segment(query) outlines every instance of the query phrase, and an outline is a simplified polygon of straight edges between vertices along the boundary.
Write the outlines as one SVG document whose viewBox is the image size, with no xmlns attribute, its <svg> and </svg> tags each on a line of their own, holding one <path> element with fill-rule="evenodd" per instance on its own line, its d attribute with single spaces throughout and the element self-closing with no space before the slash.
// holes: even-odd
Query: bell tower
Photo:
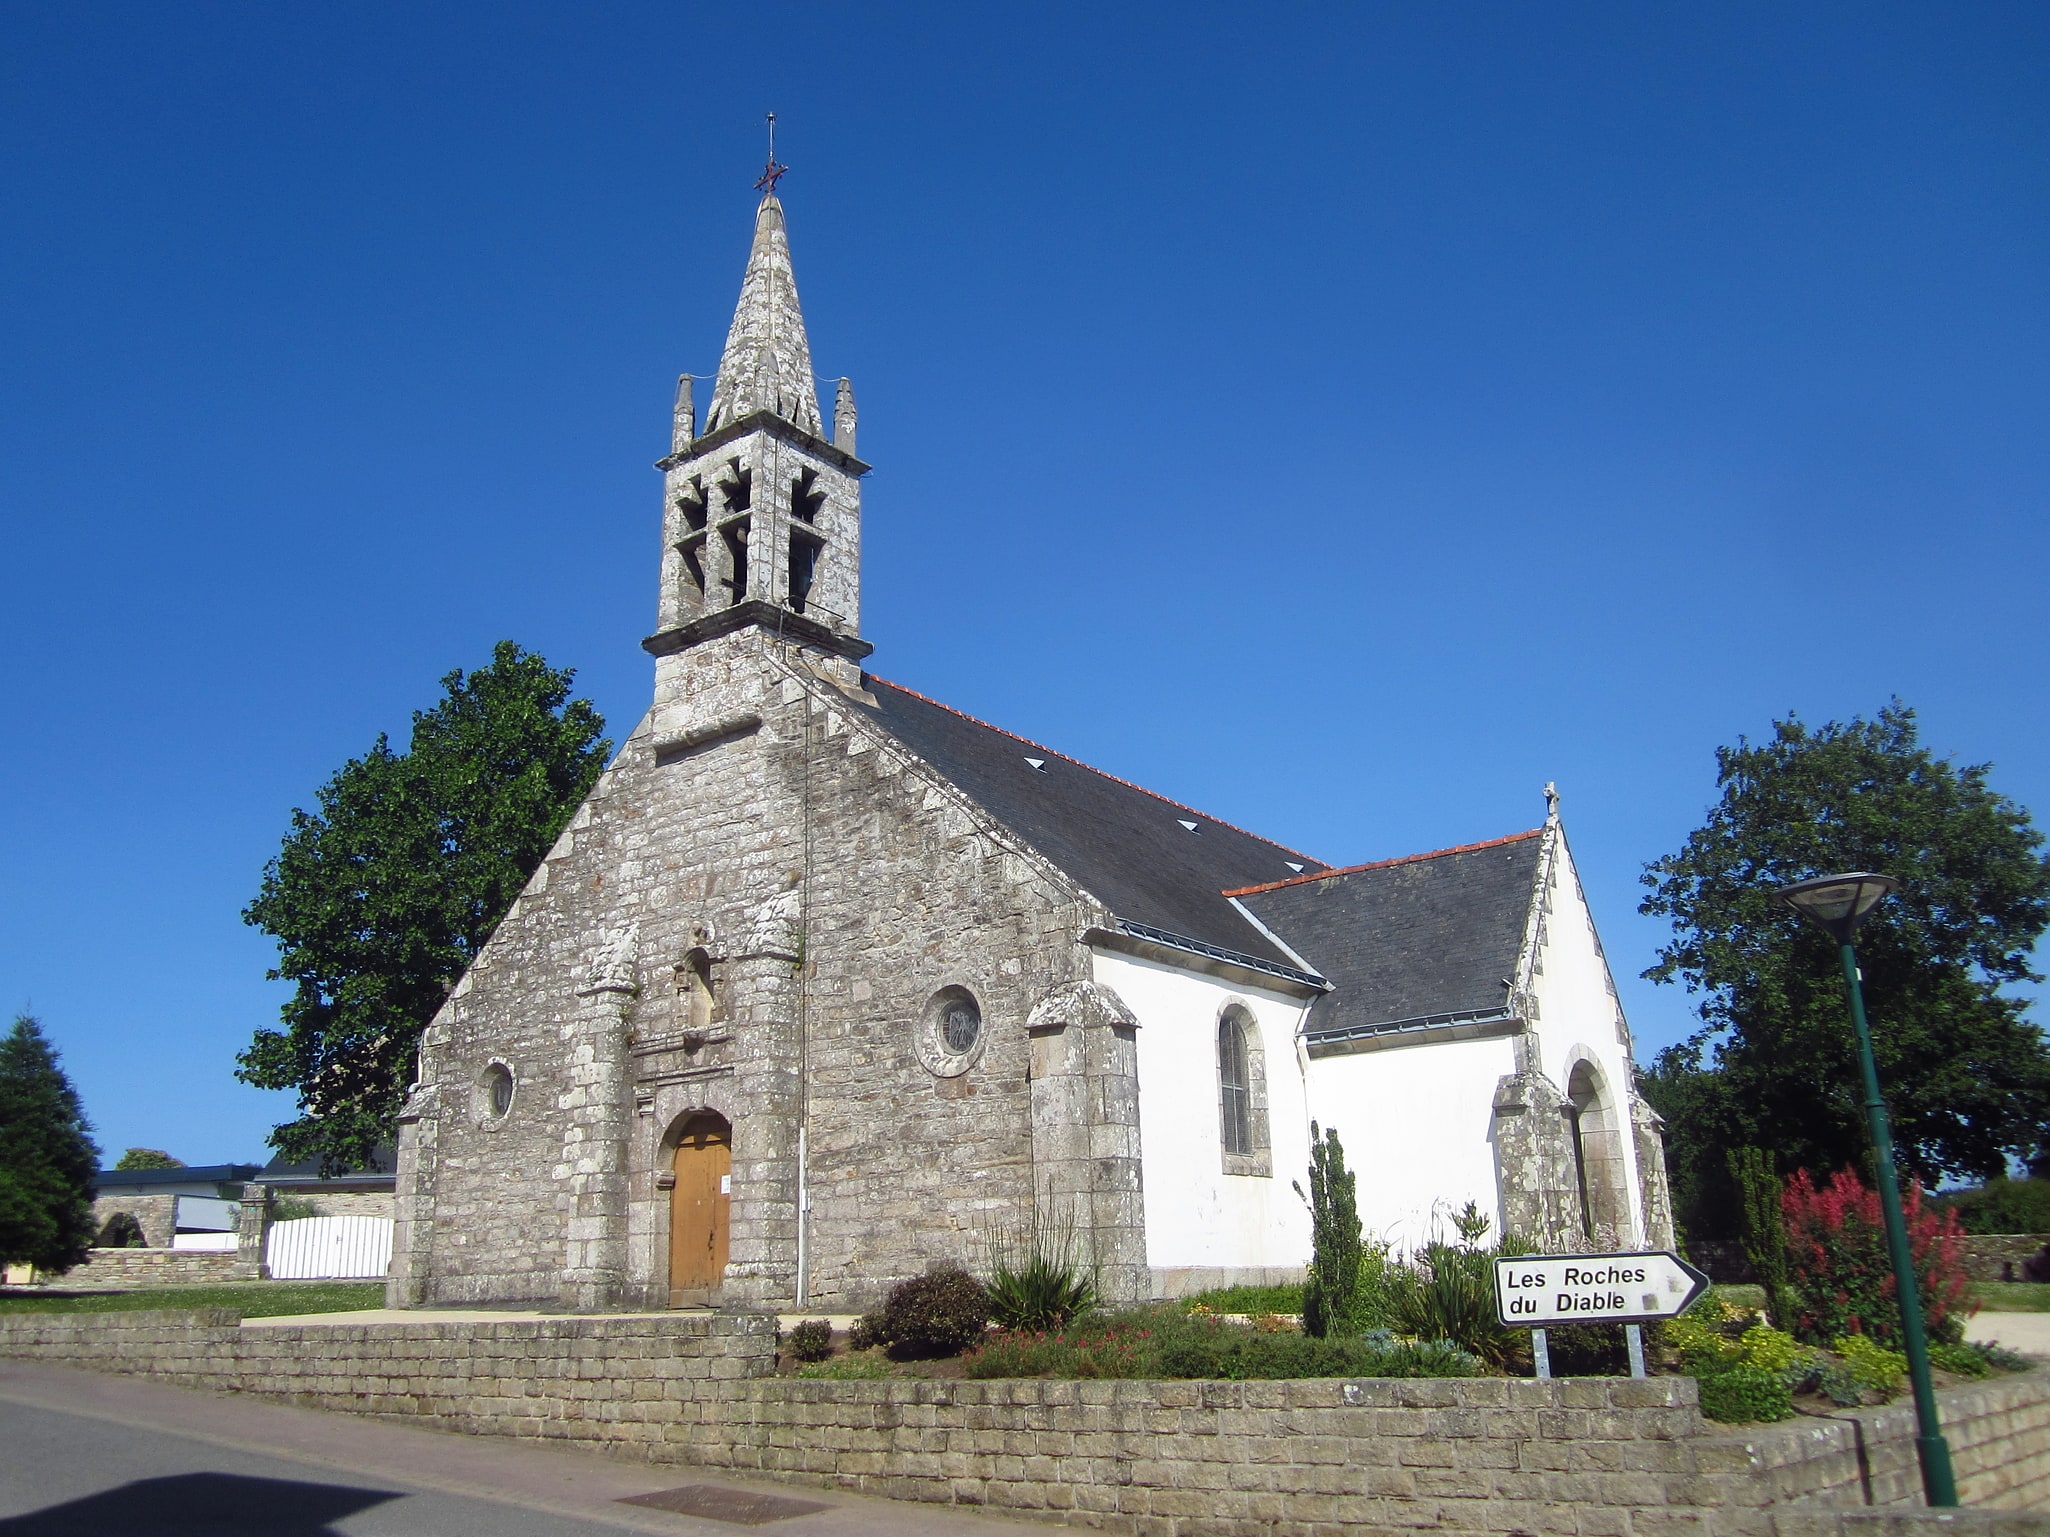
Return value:
<svg viewBox="0 0 2050 1537">
<path fill-rule="evenodd" d="M 870 468 L 855 456 L 856 412 L 850 383 L 838 381 L 831 437 L 826 437 L 792 266 L 782 205 L 770 187 L 760 202 L 743 285 L 700 433 L 691 375 L 679 379 L 670 454 L 656 465 L 664 474 L 663 550 L 657 632 L 642 643 L 656 657 L 672 656 L 709 639 L 754 625 L 845 664 L 857 663 L 873 649 L 859 632 L 860 479 Z"/>
</svg>

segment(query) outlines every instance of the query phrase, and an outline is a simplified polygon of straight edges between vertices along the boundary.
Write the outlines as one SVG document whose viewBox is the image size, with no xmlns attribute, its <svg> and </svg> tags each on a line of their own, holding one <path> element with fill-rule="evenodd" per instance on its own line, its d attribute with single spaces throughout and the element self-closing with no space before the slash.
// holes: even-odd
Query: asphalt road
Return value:
<svg viewBox="0 0 2050 1537">
<path fill-rule="evenodd" d="M 441 1432 L 90 1373 L 33 1361 L 0 1361 L 0 1537 L 488 1537 L 612 1537 L 623 1531 L 686 1537 L 783 1537 L 1019 1537 L 1025 1523 L 965 1510 L 881 1501 L 794 1486 L 751 1482 L 681 1465 L 652 1466 L 533 1442 Z M 759 1524 L 741 1524 L 619 1502 L 683 1489 L 680 1502 L 741 1517 L 775 1516 L 793 1500 L 808 1507 Z"/>
</svg>

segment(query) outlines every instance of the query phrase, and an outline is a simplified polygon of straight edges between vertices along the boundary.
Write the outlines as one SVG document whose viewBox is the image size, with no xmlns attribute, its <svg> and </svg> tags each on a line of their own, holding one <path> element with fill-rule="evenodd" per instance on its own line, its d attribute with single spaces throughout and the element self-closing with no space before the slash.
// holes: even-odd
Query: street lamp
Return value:
<svg viewBox="0 0 2050 1537">
<path fill-rule="evenodd" d="M 1853 945 L 1855 931 L 1879 902 L 1901 884 L 1893 877 L 1863 871 L 1806 880 L 1778 890 L 1774 895 L 1837 941 L 1865 1091 L 1865 1108 L 1875 1155 L 1875 1170 L 1918 1419 L 1917 1449 L 1927 1505 L 1948 1508 L 1958 1503 L 1949 1450 L 1941 1431 L 1933 1389 L 1917 1279 L 1908 1240 L 1896 1173 L 1889 1121 L 1881 1093 L 1862 998 L 1861 982 Z"/>
</svg>

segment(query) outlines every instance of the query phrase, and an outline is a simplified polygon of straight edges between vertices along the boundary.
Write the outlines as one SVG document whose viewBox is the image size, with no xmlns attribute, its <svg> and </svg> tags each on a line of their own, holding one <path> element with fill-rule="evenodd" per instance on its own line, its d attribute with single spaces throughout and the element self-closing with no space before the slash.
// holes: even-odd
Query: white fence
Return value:
<svg viewBox="0 0 2050 1537">
<path fill-rule="evenodd" d="M 273 1224 L 268 1231 L 264 1256 L 271 1278 L 283 1280 L 363 1278 L 384 1278 L 391 1260 L 393 1225 L 391 1218 L 360 1216 L 302 1218 Z"/>
</svg>

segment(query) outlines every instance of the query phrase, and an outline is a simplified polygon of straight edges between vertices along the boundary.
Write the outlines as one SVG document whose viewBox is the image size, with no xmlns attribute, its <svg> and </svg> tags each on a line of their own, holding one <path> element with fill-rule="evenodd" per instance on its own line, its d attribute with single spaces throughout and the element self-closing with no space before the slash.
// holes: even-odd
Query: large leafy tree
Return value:
<svg viewBox="0 0 2050 1537">
<path fill-rule="evenodd" d="M 297 1090 L 301 1117 L 275 1129 L 270 1142 L 289 1158 L 318 1158 L 324 1171 L 368 1164 L 385 1141 L 413 1070 L 420 1033 L 496 926 L 597 777 L 610 750 L 602 719 L 589 701 L 569 698 L 574 674 L 501 641 L 488 668 L 447 674 L 440 703 L 414 715 L 409 748 L 397 753 L 382 735 L 367 754 L 346 764 L 318 792 L 318 813 L 295 809 L 290 833 L 243 918 L 278 941 L 279 964 L 269 975 L 295 984 L 278 1029 L 261 1029 L 239 1060 L 238 1076 L 259 1087 Z"/>
<path fill-rule="evenodd" d="M 21 1014 L 0 1043 L 0 1263 L 28 1263 L 45 1272 L 62 1273 L 85 1260 L 96 1233 L 91 1204 L 99 1156 L 76 1093 L 36 1019 Z"/>
<path fill-rule="evenodd" d="M 184 1162 L 161 1150 L 135 1147 L 126 1150 L 114 1166 L 117 1172 L 167 1170 L 188 1167 Z"/>
<path fill-rule="evenodd" d="M 2034 979 L 2030 950 L 2050 919 L 2050 863 L 2026 810 L 1988 787 L 1988 765 L 1959 766 L 1920 745 L 1913 712 L 1895 700 L 1876 717 L 1810 728 L 1789 714 L 1765 740 L 1717 750 L 1720 800 L 1680 850 L 1647 866 L 1642 912 L 1671 919 L 1676 935 L 1645 976 L 1699 993 L 1702 1029 L 1660 1055 L 1642 1088 L 1665 1119 L 1682 1223 L 1699 1236 L 1735 1230 L 1726 1152 L 1752 1146 L 1770 1153 L 1783 1174 L 1801 1166 L 1820 1172 L 1864 1162 L 1868 1146 L 1838 956 L 1834 944 L 1771 897 L 1779 885 L 1851 868 L 1885 871 L 1904 883 L 1859 932 L 1858 951 L 1879 1066 L 1904 1170 L 1932 1184 L 1947 1175 L 1990 1176 L 2050 1148 L 2050 1050 L 2006 985 Z"/>
</svg>

